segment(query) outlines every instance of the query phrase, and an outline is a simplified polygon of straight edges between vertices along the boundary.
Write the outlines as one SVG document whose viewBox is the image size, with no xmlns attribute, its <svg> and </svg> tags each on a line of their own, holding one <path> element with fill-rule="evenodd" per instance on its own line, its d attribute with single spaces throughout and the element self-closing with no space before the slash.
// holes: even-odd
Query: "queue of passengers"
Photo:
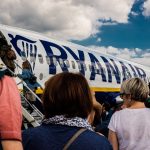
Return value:
<svg viewBox="0 0 150 150">
<path fill-rule="evenodd" d="M 16 75 L 15 72 L 16 65 L 15 62 L 16 58 L 17 58 L 15 53 L 10 44 L 9 46 L 7 42 L 5 39 L 1 38 L 0 39 L 0 57 L 3 62 L 7 67 L 6 71 L 5 72 L 6 75 L 14 77 L 14 76 L 18 76 L 25 84 L 23 84 L 23 94 L 26 99 L 32 104 L 33 104 L 37 107 L 38 107 L 40 111 L 44 111 L 43 110 L 41 107 L 41 103 L 38 102 L 36 98 L 34 93 L 36 93 L 37 88 L 43 89 L 42 88 L 38 82 L 36 80 L 36 76 L 33 75 L 32 69 L 30 64 L 28 60 L 25 60 L 22 64 L 22 73 Z M 29 104 L 28 109 L 31 113 L 33 110 Z"/>
<path fill-rule="evenodd" d="M 149 129 L 150 123 L 149 118 L 150 112 L 149 108 L 144 107 L 149 94 L 149 87 L 141 78 L 132 78 L 125 81 L 121 84 L 120 96 L 124 101 L 122 110 L 118 111 L 113 110 L 107 122 L 107 126 L 109 130 L 108 138 L 98 132 L 95 132 L 96 126 L 101 120 L 101 115 L 103 111 L 102 106 L 95 100 L 95 93 L 91 91 L 87 81 L 84 76 L 78 73 L 72 73 L 64 72 L 55 75 L 46 81 L 44 91 L 42 98 L 45 119 L 44 119 L 39 127 L 24 130 L 21 138 L 21 126 L 22 122 L 20 96 L 14 79 L 4 73 L 1 74 L 0 83 L 0 109 L 1 113 L 0 126 L 0 136 L 1 140 L 0 149 L 7 150 L 38 150 L 61 149 L 83 149 L 90 150 L 94 149 L 107 150 L 125 150 L 123 149 L 132 150 L 145 150 L 150 149 L 149 138 L 150 133 Z M 0 70 L 1 72 L 5 70 Z"/>
</svg>

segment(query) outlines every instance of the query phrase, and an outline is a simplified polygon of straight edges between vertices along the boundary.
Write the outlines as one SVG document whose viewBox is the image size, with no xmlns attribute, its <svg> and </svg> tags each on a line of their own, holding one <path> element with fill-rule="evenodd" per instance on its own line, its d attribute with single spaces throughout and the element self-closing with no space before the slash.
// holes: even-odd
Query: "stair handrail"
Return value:
<svg viewBox="0 0 150 150">
<path fill-rule="evenodd" d="M 44 116 L 40 111 L 39 109 L 38 111 L 38 109 L 35 105 L 30 103 L 28 99 L 21 93 L 20 92 L 21 95 L 24 99 L 33 109 L 42 119 Z"/>
<path fill-rule="evenodd" d="M 14 72 L 10 69 L 7 67 L 7 68 L 14 76 L 20 78 L 18 79 L 22 80 L 22 83 L 33 95 L 42 103 L 41 99 L 29 88 L 25 82 L 26 81 L 23 81 L 20 77 L 16 76 Z"/>
</svg>

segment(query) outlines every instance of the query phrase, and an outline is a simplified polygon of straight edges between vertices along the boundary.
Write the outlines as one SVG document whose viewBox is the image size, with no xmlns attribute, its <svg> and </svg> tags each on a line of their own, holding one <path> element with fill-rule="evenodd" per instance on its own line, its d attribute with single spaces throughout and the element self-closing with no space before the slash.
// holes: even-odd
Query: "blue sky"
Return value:
<svg viewBox="0 0 150 150">
<path fill-rule="evenodd" d="M 71 41 L 75 43 L 87 46 L 97 51 L 110 54 L 115 56 L 139 63 L 150 67 L 150 4 L 150 0 L 84 0 L 34 0 L 30 1 L 30 3 L 26 0 L 1 0 L 3 1 L 0 6 L 0 23 L 8 25 L 22 28 L 39 32 L 45 35 L 55 39 L 66 41 Z"/>
<path fill-rule="evenodd" d="M 78 41 L 74 41 L 74 42 L 87 46 L 87 45 L 106 46 L 106 47 L 111 45 L 112 46 L 118 48 L 127 48 L 131 49 L 135 48 L 139 48 L 143 50 L 148 49 L 150 48 L 150 18 L 148 17 L 143 16 L 142 12 L 142 8 L 144 1 L 142 0 L 135 2 L 131 9 L 132 13 L 129 14 L 128 17 L 129 15 L 128 23 L 120 23 L 113 25 L 111 23 L 108 25 L 104 25 L 101 27 L 100 28 L 101 32 L 96 34 L 96 36 L 88 38 L 84 40 Z M 101 41 L 96 40 L 100 37 Z M 132 14 L 133 12 L 136 13 L 137 14 Z M 107 21 L 108 23 L 112 21 Z"/>
</svg>

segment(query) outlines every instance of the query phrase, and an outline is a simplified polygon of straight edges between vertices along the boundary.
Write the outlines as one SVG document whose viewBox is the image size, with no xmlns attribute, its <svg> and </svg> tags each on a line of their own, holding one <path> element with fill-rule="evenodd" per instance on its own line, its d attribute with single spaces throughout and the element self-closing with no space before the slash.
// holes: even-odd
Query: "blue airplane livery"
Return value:
<svg viewBox="0 0 150 150">
<path fill-rule="evenodd" d="M 64 71 L 71 72 L 79 72 L 85 76 L 89 83 L 91 88 L 96 92 L 96 96 L 98 100 L 105 101 L 114 101 L 119 94 L 120 88 L 121 83 L 125 80 L 134 77 L 140 77 L 148 83 L 150 80 L 150 70 L 148 67 L 129 61 L 111 56 L 110 55 L 95 51 L 92 49 L 68 42 L 63 42 L 52 39 L 35 32 L 7 26 L 3 25 L 0 25 L 0 39 L 5 37 L 7 43 L 11 45 L 13 50 L 16 52 L 17 58 L 16 62 L 18 65 L 16 66 L 22 66 L 22 62 L 26 60 L 30 62 L 32 69 L 33 73 L 37 76 L 38 81 L 43 87 L 45 82 L 49 77 L 53 75 Z M 22 69 L 19 67 L 17 67 L 15 74 L 21 73 Z"/>
</svg>

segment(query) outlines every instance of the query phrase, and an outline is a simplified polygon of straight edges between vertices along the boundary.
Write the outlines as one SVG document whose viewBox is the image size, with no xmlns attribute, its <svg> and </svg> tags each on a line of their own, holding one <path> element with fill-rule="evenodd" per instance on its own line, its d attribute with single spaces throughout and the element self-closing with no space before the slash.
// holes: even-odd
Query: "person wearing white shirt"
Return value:
<svg viewBox="0 0 150 150">
<path fill-rule="evenodd" d="M 149 120 L 150 113 L 150 109 L 145 107 L 144 103 L 148 97 L 149 91 L 148 85 L 142 79 L 138 78 L 131 78 L 131 79 L 124 81 L 121 86 L 121 91 L 120 96 L 124 101 L 124 109 L 121 110 L 114 113 L 111 119 L 108 127 L 109 129 L 109 134 L 108 138 L 113 147 L 113 150 L 146 150 L 150 149 L 150 141 L 149 143 L 150 135 L 150 118 Z"/>
</svg>

